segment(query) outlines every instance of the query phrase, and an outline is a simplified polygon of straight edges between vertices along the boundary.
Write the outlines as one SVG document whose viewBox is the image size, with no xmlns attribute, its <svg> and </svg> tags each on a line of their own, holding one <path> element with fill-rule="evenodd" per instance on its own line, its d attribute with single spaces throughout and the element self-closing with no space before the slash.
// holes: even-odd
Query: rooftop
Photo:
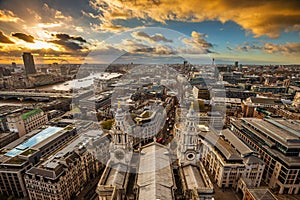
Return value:
<svg viewBox="0 0 300 200">
<path fill-rule="evenodd" d="M 24 159 L 22 159 L 18 157 L 14 157 L 10 159 L 5 162 L 4 164 L 18 164 L 18 165 L 23 163 L 27 161 Z"/>
<path fill-rule="evenodd" d="M 114 186 L 117 188 L 123 188 L 124 185 L 127 172 L 127 167 L 126 165 L 118 164 L 117 165 L 112 167 L 109 172 L 108 176 L 105 182 L 105 185 Z"/>
<path fill-rule="evenodd" d="M 266 200 L 277 200 L 277 198 L 266 188 L 251 188 L 253 189 L 248 189 L 248 192 L 255 198 L 253 199 Z"/>
<path fill-rule="evenodd" d="M 214 133 L 210 131 L 206 132 L 201 132 L 201 137 L 202 137 L 212 145 L 225 159 L 224 161 L 227 162 L 227 161 L 242 162 L 242 159 L 238 152 L 226 141 Z"/>
<path fill-rule="evenodd" d="M 173 199 L 173 194 L 172 187 L 174 186 L 173 173 L 170 164 L 169 156 L 167 155 L 168 151 L 164 146 L 154 142 L 147 145 L 142 148 L 140 159 L 139 170 L 137 181 L 137 183 L 139 190 L 139 200 L 147 200 L 168 199 Z"/>
<path fill-rule="evenodd" d="M 6 156 L 13 157 L 22 153 L 28 149 L 41 142 L 45 140 L 56 133 L 63 129 L 64 128 L 56 127 L 52 127 L 50 126 L 27 140 L 21 144 L 11 150 L 4 155 Z"/>
<path fill-rule="evenodd" d="M 37 151 L 38 150 L 31 149 L 29 149 L 27 150 L 20 154 L 20 155 L 27 156 L 31 155 Z"/>
<path fill-rule="evenodd" d="M 247 123 L 254 127 L 257 130 L 265 134 L 265 137 L 274 139 L 286 145 L 296 145 L 296 144 L 300 145 L 300 135 L 299 126 L 298 128 L 296 124 L 294 124 L 289 121 L 282 119 L 265 119 L 247 118 L 243 118 L 242 120 Z"/>
<path fill-rule="evenodd" d="M 253 150 L 244 143 L 228 129 L 226 129 L 221 131 L 221 135 L 223 135 L 232 145 L 242 156 L 245 156 L 254 152 Z"/>
<path fill-rule="evenodd" d="M 23 120 L 25 120 L 32 116 L 42 112 L 44 112 L 40 109 L 35 109 L 33 110 L 32 110 L 28 112 L 22 114 L 21 116 Z"/>
<path fill-rule="evenodd" d="M 202 176 L 197 168 L 197 167 L 190 165 L 186 166 L 185 166 L 182 168 L 185 179 L 186 180 L 187 188 L 191 190 L 201 188 L 207 187 Z"/>
<path fill-rule="evenodd" d="M 256 97 L 250 97 L 245 101 L 248 102 L 260 104 L 282 104 L 282 101 L 278 99 L 272 98 Z"/>
</svg>

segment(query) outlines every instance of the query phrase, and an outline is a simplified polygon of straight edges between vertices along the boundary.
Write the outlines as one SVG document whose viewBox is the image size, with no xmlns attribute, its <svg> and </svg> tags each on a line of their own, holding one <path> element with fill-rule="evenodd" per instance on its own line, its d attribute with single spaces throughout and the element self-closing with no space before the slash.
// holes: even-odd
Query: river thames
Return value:
<svg viewBox="0 0 300 200">
<path fill-rule="evenodd" d="M 106 72 L 102 73 L 98 73 L 92 74 L 87 77 L 80 79 L 75 79 L 64 82 L 41 86 L 34 88 L 36 89 L 44 90 L 69 91 L 74 88 L 78 88 L 85 87 L 89 86 L 93 84 L 95 79 L 103 80 L 107 80 L 121 76 L 123 74 L 117 73 L 111 73 Z M 5 105 L 13 105 L 26 106 L 30 106 L 35 104 L 39 102 L 31 101 L 21 101 L 23 102 L 16 100 L 0 100 L 0 106 Z"/>
</svg>

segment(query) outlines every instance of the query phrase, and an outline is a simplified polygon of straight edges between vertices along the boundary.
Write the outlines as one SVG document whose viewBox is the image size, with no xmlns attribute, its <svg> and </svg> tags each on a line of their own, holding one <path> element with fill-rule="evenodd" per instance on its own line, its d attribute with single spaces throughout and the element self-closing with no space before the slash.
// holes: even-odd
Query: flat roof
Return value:
<svg viewBox="0 0 300 200">
<path fill-rule="evenodd" d="M 120 189 L 124 188 L 124 184 L 126 180 L 127 168 L 127 166 L 122 164 L 117 164 L 117 166 L 114 166 L 111 168 L 110 169 L 108 176 L 105 182 L 105 185 L 110 186 L 114 186 L 119 189 Z"/>
<path fill-rule="evenodd" d="M 221 133 L 229 142 L 230 143 L 235 147 L 233 148 L 236 148 L 239 153 L 243 156 L 253 153 L 254 151 L 243 142 L 228 129 L 224 129 L 226 130 L 222 130 Z"/>
<path fill-rule="evenodd" d="M 6 156 L 13 157 L 20 154 L 31 147 L 45 140 L 56 133 L 63 129 L 64 128 L 51 126 L 43 130 L 16 147 L 5 154 Z"/>
<path fill-rule="evenodd" d="M 220 97 L 212 97 L 211 101 L 212 100 L 214 102 L 221 102 L 234 103 L 239 104 L 241 103 L 241 99 L 239 98 L 234 98 Z"/>
<path fill-rule="evenodd" d="M 272 98 L 260 97 L 249 97 L 250 102 L 254 103 L 265 104 L 282 104 L 282 101 L 279 99 Z"/>
<path fill-rule="evenodd" d="M 44 112 L 40 109 L 34 109 L 30 111 L 22 114 L 21 116 L 23 120 L 25 120 L 30 117 L 39 113 Z"/>
<path fill-rule="evenodd" d="M 264 200 L 277 200 L 277 198 L 268 190 L 270 189 L 265 188 L 259 189 L 261 188 L 251 188 L 253 189 L 248 189 L 248 191 L 255 199 Z"/>
<path fill-rule="evenodd" d="M 187 188 L 191 190 L 196 189 L 207 187 L 204 181 L 204 179 L 200 173 L 200 172 L 197 168 L 197 167 L 190 165 L 183 167 L 183 171 L 187 185 Z"/>
<path fill-rule="evenodd" d="M 292 123 L 289 127 L 284 123 L 288 123 L 287 121 L 283 123 L 282 124 L 283 121 L 271 119 L 265 119 L 247 118 L 243 118 L 242 120 L 247 123 L 251 124 L 251 125 L 265 134 L 269 137 L 270 137 L 278 141 L 280 141 L 284 144 L 288 145 L 292 143 L 294 144 L 292 145 L 300 144 L 300 132 L 292 128 Z"/>
<path fill-rule="evenodd" d="M 220 154 L 222 154 L 225 159 L 229 161 L 242 161 L 242 159 L 238 152 L 226 141 L 221 138 L 214 133 L 210 131 L 206 132 L 202 132 L 201 135 L 206 141 L 207 141 L 214 147 L 218 150 Z"/>
<path fill-rule="evenodd" d="M 236 126 L 240 129 L 245 128 L 251 131 L 252 132 L 264 141 L 267 145 L 264 145 L 260 147 L 263 148 L 271 155 L 281 160 L 289 166 L 294 166 L 299 167 L 300 159 L 300 157 L 292 156 L 286 156 L 279 151 L 279 150 L 272 148 L 269 147 L 268 145 L 272 146 L 273 145 L 275 145 L 275 143 L 271 141 L 260 133 L 247 125 L 243 125 L 240 122 L 240 120 L 233 122 L 234 126 Z M 300 144 L 296 143 L 291 147 L 299 147 L 299 145 Z M 242 127 L 240 126 L 242 125 Z"/>
</svg>

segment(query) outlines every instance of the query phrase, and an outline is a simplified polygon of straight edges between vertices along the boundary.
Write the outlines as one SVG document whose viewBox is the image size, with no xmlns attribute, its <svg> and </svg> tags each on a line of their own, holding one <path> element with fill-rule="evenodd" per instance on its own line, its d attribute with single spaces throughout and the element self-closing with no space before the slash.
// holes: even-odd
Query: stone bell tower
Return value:
<svg viewBox="0 0 300 200">
<path fill-rule="evenodd" d="M 177 140 L 178 138 L 178 143 L 177 156 L 179 161 L 179 165 L 196 164 L 199 160 L 200 154 L 199 149 L 200 151 L 200 142 L 197 129 L 198 122 L 198 118 L 195 112 L 193 102 L 192 102 L 185 121 L 182 125 L 179 130 Z"/>
<path fill-rule="evenodd" d="M 118 103 L 118 108 L 116 112 L 115 119 L 115 123 L 113 128 L 111 132 L 112 140 L 111 144 L 110 145 L 110 162 L 115 164 L 120 163 L 127 164 L 131 161 L 132 153 L 132 143 L 130 137 L 125 130 L 125 115 L 121 108 L 120 103 Z"/>
</svg>

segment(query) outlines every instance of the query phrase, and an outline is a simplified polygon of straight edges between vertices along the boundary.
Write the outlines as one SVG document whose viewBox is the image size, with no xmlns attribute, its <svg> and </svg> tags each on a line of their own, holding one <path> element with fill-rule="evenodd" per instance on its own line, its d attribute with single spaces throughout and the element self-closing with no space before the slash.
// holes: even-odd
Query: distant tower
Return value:
<svg viewBox="0 0 300 200">
<path fill-rule="evenodd" d="M 186 60 L 185 59 L 183 64 L 185 68 L 188 64 L 188 61 Z"/>
<path fill-rule="evenodd" d="M 180 127 L 180 132 L 176 135 L 178 135 L 178 139 L 177 137 L 178 143 L 177 156 L 179 160 L 179 165 L 196 164 L 200 157 L 200 142 L 198 139 L 197 124 L 198 118 L 194 110 L 194 106 L 192 102 L 190 108 L 191 109 L 189 109 L 186 120 L 184 125 Z"/>
<path fill-rule="evenodd" d="M 212 62 L 212 66 L 216 65 L 215 64 L 215 59 L 213 57 Z"/>
<path fill-rule="evenodd" d="M 238 61 L 235 61 L 234 64 L 235 68 L 238 68 Z"/>
<path fill-rule="evenodd" d="M 23 55 L 22 55 L 25 68 L 25 73 L 28 74 L 35 74 L 36 72 L 34 60 L 32 55 L 30 54 L 32 53 L 24 52 Z"/>
<path fill-rule="evenodd" d="M 12 62 L 12 66 L 11 64 L 13 70 L 17 68 L 17 66 L 15 62 Z"/>
</svg>

